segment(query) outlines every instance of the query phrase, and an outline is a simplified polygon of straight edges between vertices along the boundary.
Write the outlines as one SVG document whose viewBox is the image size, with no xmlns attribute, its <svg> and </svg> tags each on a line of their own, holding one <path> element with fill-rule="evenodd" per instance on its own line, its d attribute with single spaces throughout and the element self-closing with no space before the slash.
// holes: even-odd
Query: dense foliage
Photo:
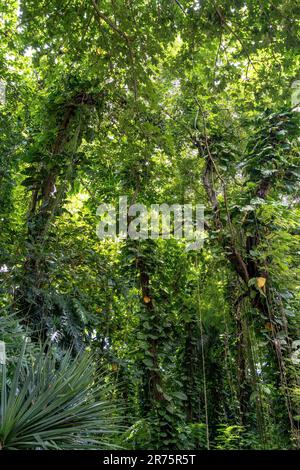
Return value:
<svg viewBox="0 0 300 470">
<path fill-rule="evenodd" d="M 0 4 L 0 81 L 6 92 L 0 103 L 0 222 L 0 340 L 6 343 L 7 362 L 1 368 L 0 448 L 35 448 L 218 449 L 287 449 L 300 447 L 300 368 L 297 350 L 300 341 L 299 244 L 300 123 L 298 110 L 291 106 L 292 83 L 299 78 L 300 8 L 294 0 L 90 0 L 12 0 Z M 119 197 L 127 195 L 129 204 L 205 204 L 205 243 L 200 250 L 186 250 L 184 241 L 174 237 L 142 240 L 97 238 L 97 207 L 104 202 L 118 206 Z"/>
</svg>

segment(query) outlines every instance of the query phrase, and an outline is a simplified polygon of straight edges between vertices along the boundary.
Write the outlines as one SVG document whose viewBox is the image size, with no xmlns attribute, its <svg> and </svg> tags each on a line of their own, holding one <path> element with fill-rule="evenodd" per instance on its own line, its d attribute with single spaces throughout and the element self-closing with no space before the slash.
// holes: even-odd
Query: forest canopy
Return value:
<svg viewBox="0 0 300 470">
<path fill-rule="evenodd" d="M 14 0 L 0 2 L 0 363 L 0 449 L 276 449 L 298 449 L 300 445 L 300 293 L 299 288 L 300 204 L 300 3 L 292 0 Z M 156 236 L 124 236 L 121 229 L 119 200 L 123 197 L 136 210 L 122 216 L 124 230 L 145 207 L 158 206 L 182 208 L 204 206 L 200 243 L 187 245 L 187 236 L 176 236 L 175 213 L 169 214 L 173 232 Z M 99 221 L 113 206 L 117 220 L 115 236 L 99 237 Z"/>
</svg>

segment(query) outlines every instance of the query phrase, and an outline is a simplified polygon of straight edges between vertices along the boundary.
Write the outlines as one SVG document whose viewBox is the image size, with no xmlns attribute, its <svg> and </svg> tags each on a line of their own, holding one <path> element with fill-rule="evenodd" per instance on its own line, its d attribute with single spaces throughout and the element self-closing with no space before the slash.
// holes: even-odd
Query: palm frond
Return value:
<svg viewBox="0 0 300 470">
<path fill-rule="evenodd" d="M 86 354 L 72 358 L 71 352 L 66 352 L 58 364 L 52 347 L 46 354 L 43 349 L 35 357 L 31 364 L 24 365 L 25 344 L 24 344 L 9 390 L 6 381 L 6 366 L 3 366 L 2 375 L 1 409 L 0 424 L 0 447 L 8 449 L 66 449 L 107 448 L 110 444 L 109 436 L 116 433 L 121 429 L 119 415 L 111 396 L 112 392 L 99 373 L 96 373 L 92 357 Z"/>
</svg>

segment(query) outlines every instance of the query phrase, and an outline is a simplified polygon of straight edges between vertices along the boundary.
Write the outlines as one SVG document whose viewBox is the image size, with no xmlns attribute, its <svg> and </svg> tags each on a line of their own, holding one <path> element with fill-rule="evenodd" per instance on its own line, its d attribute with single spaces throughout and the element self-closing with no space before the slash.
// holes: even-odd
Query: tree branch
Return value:
<svg viewBox="0 0 300 470">
<path fill-rule="evenodd" d="M 134 57 L 131 45 L 131 40 L 129 36 L 117 26 L 115 22 L 114 22 L 100 11 L 97 4 L 96 0 L 92 0 L 92 2 L 94 9 L 99 21 L 103 21 L 116 33 L 124 40 L 127 45 L 131 64 L 132 72 L 133 88 L 135 99 L 137 98 L 137 82 L 135 74 L 135 68 Z"/>
</svg>

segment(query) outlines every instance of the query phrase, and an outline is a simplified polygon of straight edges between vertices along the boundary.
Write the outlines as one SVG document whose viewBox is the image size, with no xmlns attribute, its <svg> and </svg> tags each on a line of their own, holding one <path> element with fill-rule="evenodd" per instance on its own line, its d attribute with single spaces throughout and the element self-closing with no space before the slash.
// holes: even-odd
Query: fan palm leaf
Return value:
<svg viewBox="0 0 300 470">
<path fill-rule="evenodd" d="M 24 361 L 25 347 L 24 343 L 9 389 L 6 378 L 6 365 L 2 366 L 2 373 L 0 431 L 0 445 L 2 449 L 32 449 L 41 448 L 45 449 L 106 448 L 111 445 L 109 435 L 114 434 L 120 429 L 120 419 L 117 412 L 117 408 L 109 396 L 112 392 L 99 373 L 96 373 L 93 359 L 90 355 L 86 354 L 72 358 L 71 352 L 66 352 L 58 364 L 51 347 L 47 353 L 43 350 L 33 357 L 33 361 L 29 364 Z"/>
</svg>

